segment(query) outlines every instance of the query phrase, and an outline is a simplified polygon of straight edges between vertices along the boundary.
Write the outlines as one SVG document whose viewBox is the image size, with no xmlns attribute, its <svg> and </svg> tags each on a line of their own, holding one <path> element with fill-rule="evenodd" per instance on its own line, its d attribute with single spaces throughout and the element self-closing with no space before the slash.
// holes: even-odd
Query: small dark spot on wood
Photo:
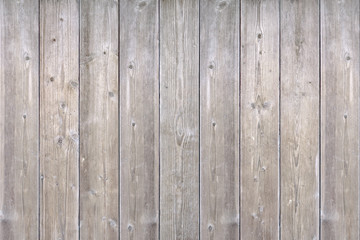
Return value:
<svg viewBox="0 0 360 240">
<path fill-rule="evenodd" d="M 78 87 L 78 83 L 75 81 L 71 81 L 70 83 L 73 88 L 77 88 Z"/>
<path fill-rule="evenodd" d="M 129 230 L 127 231 L 132 231 L 133 227 L 130 223 L 127 228 Z"/>
<path fill-rule="evenodd" d="M 216 127 L 214 126 L 216 126 L 216 122 L 214 121 L 212 122 L 212 126 Z"/>
<path fill-rule="evenodd" d="M 209 224 L 208 227 L 208 231 L 211 232 L 213 231 L 213 227 L 212 224 Z"/>
<path fill-rule="evenodd" d="M 262 55 L 263 53 L 262 49 L 261 51 L 260 49 L 259 54 Z"/>
<path fill-rule="evenodd" d="M 347 56 L 346 59 L 348 61 L 352 58 L 349 56 Z"/>
<path fill-rule="evenodd" d="M 27 60 L 30 60 L 30 58 L 31 57 L 27 56 L 26 55 L 25 60 L 29 61 Z"/>
<path fill-rule="evenodd" d="M 131 124 L 133 127 L 137 124 L 133 121 L 132 120 Z"/>
<path fill-rule="evenodd" d="M 147 2 L 146 1 L 143 1 L 139 2 L 138 6 L 140 9 L 145 7 L 147 4 Z"/>
<path fill-rule="evenodd" d="M 209 67 L 209 69 L 214 69 L 214 65 L 210 64 Z"/>
<path fill-rule="evenodd" d="M 40 180 L 42 181 L 44 179 L 44 175 L 40 175 Z"/>
<path fill-rule="evenodd" d="M 133 69 L 134 67 L 131 63 L 128 67 L 129 69 Z"/>
<path fill-rule="evenodd" d="M 343 119 L 347 119 L 348 115 L 345 113 L 343 117 L 345 118 Z"/>
<path fill-rule="evenodd" d="M 60 106 L 63 110 L 66 106 L 66 105 L 63 101 L 60 105 Z"/>
<path fill-rule="evenodd" d="M 261 39 L 262 38 L 262 34 L 260 33 L 257 35 L 258 39 Z"/>
<path fill-rule="evenodd" d="M 55 42 L 56 42 L 56 38 L 53 38 L 52 41 Z"/>
<path fill-rule="evenodd" d="M 23 119 L 26 119 L 27 115 L 25 114 L 23 114 L 22 118 L 23 116 Z"/>
<path fill-rule="evenodd" d="M 221 1 L 218 5 L 218 7 L 217 7 L 220 11 L 226 8 L 227 4 L 227 2 L 225 1 Z"/>
<path fill-rule="evenodd" d="M 61 23 L 64 19 L 62 18 L 60 18 Z"/>
<path fill-rule="evenodd" d="M 57 142 L 60 146 L 62 144 L 63 140 L 63 138 L 61 137 L 59 137 Z"/>
<path fill-rule="evenodd" d="M 106 55 L 106 51 L 104 51 L 103 54 Z"/>
<path fill-rule="evenodd" d="M 50 82 L 53 82 L 54 81 L 54 77 L 50 77 Z"/>
<path fill-rule="evenodd" d="M 109 97 L 114 97 L 114 93 L 112 92 L 107 93 L 109 94 Z"/>
</svg>

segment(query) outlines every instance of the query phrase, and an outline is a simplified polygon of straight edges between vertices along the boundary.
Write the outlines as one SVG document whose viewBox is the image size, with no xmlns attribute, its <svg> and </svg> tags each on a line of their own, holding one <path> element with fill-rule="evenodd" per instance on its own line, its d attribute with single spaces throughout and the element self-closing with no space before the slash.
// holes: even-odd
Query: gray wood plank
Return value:
<svg viewBox="0 0 360 240">
<path fill-rule="evenodd" d="M 79 94 L 78 82 L 79 68 L 79 48 L 78 44 L 79 34 L 79 4 L 75 1 L 62 1 L 40 0 L 40 54 L 41 58 L 40 67 L 40 174 L 41 178 L 40 193 L 40 239 L 78 239 L 78 210 L 79 200 L 78 196 L 79 186 L 78 166 L 79 138 L 79 131 L 78 127 L 79 121 L 79 104 L 78 100 Z"/>
<path fill-rule="evenodd" d="M 165 240 L 176 239 L 199 239 L 199 1 L 185 0 L 161 1 L 160 6 L 160 78 L 160 185 L 160 237 Z"/>
<path fill-rule="evenodd" d="M 159 219 L 159 44 L 158 39 L 159 35 L 158 20 L 158 1 L 154 0 L 144 1 L 135 1 L 125 0 L 120 2 L 120 87 L 121 91 L 120 98 L 120 156 L 121 168 L 120 172 L 121 178 L 120 215 L 121 213 L 120 235 L 121 239 L 158 239 Z"/>
<path fill-rule="evenodd" d="M 281 0 L 281 7 L 281 174 L 281 239 L 319 239 L 319 130 L 319 5 L 318 0 L 292 1 L 287 0 Z"/>
<path fill-rule="evenodd" d="M 321 239 L 359 239 L 359 112 L 359 11 L 359 1 L 355 0 L 333 1 L 327 1 L 321 0 L 321 7 L 321 178 Z"/>
<path fill-rule="evenodd" d="M 277 239 L 279 235 L 279 167 L 278 144 L 279 104 L 279 2 L 275 0 L 265 1 L 251 1 L 243 0 L 241 6 L 241 134 L 241 206 L 241 239 Z"/>
<path fill-rule="evenodd" d="M 239 49 L 239 22 L 240 18 L 239 14 L 240 4 L 238 0 L 220 1 L 213 0 L 209 1 L 201 0 L 200 5 L 200 123 L 200 175 L 201 183 L 200 238 L 205 239 L 239 239 L 239 233 Z"/>
<path fill-rule="evenodd" d="M 80 183 L 80 238 L 85 240 L 92 239 L 118 239 L 119 235 L 119 214 L 118 210 L 119 196 L 118 170 L 119 166 L 118 107 L 118 2 L 111 0 L 87 0 L 81 1 L 80 58 Z"/>
<path fill-rule="evenodd" d="M 0 3 L 0 239 L 38 239 L 38 190 L 39 126 L 38 90 L 39 64 L 39 2 L 3 0 Z"/>
</svg>

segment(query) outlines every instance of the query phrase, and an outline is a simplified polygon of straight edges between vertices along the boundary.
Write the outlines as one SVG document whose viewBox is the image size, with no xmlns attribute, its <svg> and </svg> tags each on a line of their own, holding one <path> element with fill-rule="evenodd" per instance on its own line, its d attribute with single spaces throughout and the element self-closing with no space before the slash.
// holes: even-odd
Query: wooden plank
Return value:
<svg viewBox="0 0 360 240">
<path fill-rule="evenodd" d="M 159 59 L 158 1 L 154 0 L 144 1 L 134 1 L 126 0 L 120 2 L 120 87 L 121 91 L 120 118 L 120 135 L 121 187 L 120 212 L 121 216 L 120 235 L 121 239 L 157 239 L 159 226 Z"/>
<path fill-rule="evenodd" d="M 239 14 L 240 4 L 238 0 L 220 1 L 213 0 L 209 1 L 201 0 L 200 5 L 200 111 L 200 168 L 201 194 L 200 217 L 201 221 L 200 232 L 200 239 L 239 239 L 239 234 L 239 108 L 239 22 L 240 18 Z"/>
<path fill-rule="evenodd" d="M 118 239 L 119 233 L 118 228 L 119 220 L 118 205 L 119 183 L 118 170 L 119 166 L 118 109 L 118 2 L 111 0 L 89 0 L 81 2 L 80 31 L 80 129 L 80 239 Z"/>
<path fill-rule="evenodd" d="M 38 182 L 39 116 L 38 98 L 39 92 L 38 88 L 39 64 L 39 2 L 2 0 L 0 4 L 0 129 L 0 239 L 38 239 Z"/>
<path fill-rule="evenodd" d="M 78 82 L 79 68 L 79 49 L 78 45 L 79 31 L 79 4 L 75 1 L 62 1 L 40 0 L 40 52 L 41 56 L 40 69 L 40 176 L 41 180 L 40 187 L 40 239 L 78 239 L 78 210 L 79 200 L 78 196 L 79 186 L 78 164 L 79 122 L 79 104 L 78 100 L 79 94 Z"/>
<path fill-rule="evenodd" d="M 319 239 L 319 111 L 319 5 L 318 0 L 295 1 L 281 0 L 281 12 L 281 149 L 281 239 Z"/>
<path fill-rule="evenodd" d="M 160 66 L 160 168 L 160 237 L 165 240 L 172 239 L 199 239 L 199 1 L 186 0 L 182 1 L 162 1 L 160 5 Z"/>
<path fill-rule="evenodd" d="M 327 1 L 321 0 L 321 7 L 321 175 L 322 179 L 321 186 L 321 239 L 359 239 L 359 59 L 359 1 L 355 0 L 333 1 Z"/>
<path fill-rule="evenodd" d="M 279 221 L 279 159 L 278 155 L 279 93 L 279 4 L 277 0 L 263 1 L 251 1 L 243 0 L 241 6 L 241 134 L 241 198 L 241 239 L 277 239 L 279 235 L 278 225 Z"/>
</svg>

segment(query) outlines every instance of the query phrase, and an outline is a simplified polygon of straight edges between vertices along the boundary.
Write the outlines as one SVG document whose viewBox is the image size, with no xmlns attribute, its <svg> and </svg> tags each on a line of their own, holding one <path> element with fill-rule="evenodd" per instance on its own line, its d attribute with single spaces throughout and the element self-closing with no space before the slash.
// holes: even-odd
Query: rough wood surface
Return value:
<svg viewBox="0 0 360 240">
<path fill-rule="evenodd" d="M 78 239 L 78 192 L 79 186 L 78 177 L 78 146 L 79 142 L 78 131 L 79 118 L 78 105 L 79 90 L 78 85 L 79 63 L 78 59 L 79 15 L 79 4 L 75 2 L 42 0 L 40 16 L 40 52 L 41 56 L 40 69 L 40 193 L 40 239 Z"/>
<path fill-rule="evenodd" d="M 263 1 L 251 1 L 243 0 L 241 7 L 241 131 L 241 164 L 240 169 L 241 181 L 241 239 L 277 239 L 279 235 L 278 223 L 279 219 L 279 167 L 278 144 L 279 104 L 279 4 L 277 0 Z"/>
<path fill-rule="evenodd" d="M 118 201 L 119 186 L 118 179 L 119 169 L 118 106 L 118 2 L 113 0 L 87 0 L 81 1 L 80 34 L 80 140 L 80 238 L 85 240 L 92 239 L 117 239 L 119 235 L 118 226 L 119 222 Z"/>
<path fill-rule="evenodd" d="M 199 2 L 190 0 L 178 0 L 174 1 L 162 1 L 160 5 L 160 55 L 160 164 L 160 227 L 160 237 L 165 240 L 176 239 L 199 239 Z"/>
<path fill-rule="evenodd" d="M 144 1 L 133 1 L 125 0 L 120 2 L 120 87 L 121 91 L 120 98 L 120 137 L 121 187 L 120 212 L 121 216 L 120 235 L 121 239 L 156 239 L 160 236 L 158 232 L 159 226 L 159 54 L 158 1 L 154 0 Z"/>
<path fill-rule="evenodd" d="M 295 1 L 281 0 L 281 127 L 281 219 L 281 239 L 319 239 L 319 120 L 319 5 L 318 0 Z"/>
<path fill-rule="evenodd" d="M 38 96 L 39 66 L 39 2 L 3 0 L 0 3 L 0 239 L 14 240 L 19 239 L 38 239 L 38 168 L 39 130 L 38 126 L 39 120 Z"/>
<path fill-rule="evenodd" d="M 321 239 L 359 239 L 359 121 L 359 42 L 359 0 L 332 1 L 321 0 L 321 7 L 321 179 Z"/>
<path fill-rule="evenodd" d="M 201 217 L 200 234 L 201 239 L 239 239 L 239 233 L 239 26 L 239 14 L 240 4 L 238 0 L 222 1 L 213 0 L 209 1 L 201 0 L 200 5 L 200 123 L 200 159 L 201 165 L 200 170 L 201 192 L 200 219 Z"/>
</svg>

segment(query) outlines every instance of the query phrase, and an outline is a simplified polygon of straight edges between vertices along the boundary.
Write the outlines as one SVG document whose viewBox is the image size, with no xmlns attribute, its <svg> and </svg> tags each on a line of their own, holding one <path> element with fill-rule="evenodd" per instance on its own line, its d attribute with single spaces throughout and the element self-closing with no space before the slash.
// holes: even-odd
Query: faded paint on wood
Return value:
<svg viewBox="0 0 360 240">
<path fill-rule="evenodd" d="M 38 96 L 39 60 L 39 2 L 1 0 L 0 5 L 0 239 L 36 239 L 38 235 L 38 168 L 39 130 L 38 126 L 39 120 Z"/>
<path fill-rule="evenodd" d="M 78 104 L 79 90 L 78 86 L 79 64 L 79 49 L 78 45 L 79 31 L 79 4 L 75 2 L 41 0 L 40 17 L 40 52 L 41 56 L 40 69 L 40 193 L 40 239 L 78 239 L 78 210 L 79 200 L 78 196 L 79 186 L 78 166 L 79 138 L 78 130 L 79 120 Z"/>
<path fill-rule="evenodd" d="M 160 6 L 160 66 L 160 175 L 160 238 L 165 240 L 176 239 L 199 239 L 199 1 L 185 0 L 161 1 Z"/>
<path fill-rule="evenodd" d="M 281 239 L 319 239 L 319 120 L 319 5 L 318 0 L 295 1 L 281 0 L 281 7 L 281 133 Z"/>
<path fill-rule="evenodd" d="M 121 219 L 120 234 L 120 239 L 156 239 L 160 236 L 158 232 L 159 226 L 159 52 L 158 1 L 154 0 L 147 1 L 120 1 L 120 90 L 120 161 L 121 165 L 120 208 Z"/>
<path fill-rule="evenodd" d="M 279 235 L 279 161 L 278 150 L 279 96 L 279 2 L 274 0 L 264 1 L 249 1 L 243 0 L 241 7 L 241 131 L 241 164 L 240 169 L 241 181 L 241 239 L 277 239 Z"/>
<path fill-rule="evenodd" d="M 118 173 L 119 168 L 118 107 L 118 2 L 111 0 L 89 0 L 81 2 L 80 31 L 80 155 L 80 239 L 117 239 L 119 235 L 118 227 L 119 221 L 118 203 L 119 183 Z"/>
<path fill-rule="evenodd" d="M 200 7 L 200 134 L 200 160 L 201 164 L 200 175 L 201 182 L 200 239 L 239 239 L 239 233 L 239 26 L 239 16 L 240 4 L 238 0 L 224 1 L 206 1 L 200 0 Z"/>
<path fill-rule="evenodd" d="M 359 239 L 359 79 L 359 4 L 358 0 L 332 1 L 321 0 L 321 7 L 321 179 L 321 239 Z"/>
</svg>

